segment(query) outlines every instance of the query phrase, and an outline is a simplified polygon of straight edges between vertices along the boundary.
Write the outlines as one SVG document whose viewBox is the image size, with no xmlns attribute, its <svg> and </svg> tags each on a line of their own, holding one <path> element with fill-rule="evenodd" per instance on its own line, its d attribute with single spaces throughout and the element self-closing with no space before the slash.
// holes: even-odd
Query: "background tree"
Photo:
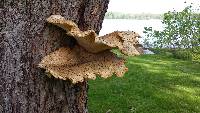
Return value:
<svg viewBox="0 0 200 113">
<path fill-rule="evenodd" d="M 198 10 L 199 9 L 194 9 L 193 10 L 192 5 L 185 7 L 185 9 L 183 11 L 179 12 L 175 11 L 175 10 L 171 12 L 170 11 L 164 14 L 163 19 L 162 21 L 164 30 L 161 31 L 153 30 L 152 27 L 147 27 L 143 28 L 146 30 L 144 32 L 147 37 L 145 40 L 145 44 L 153 43 L 153 47 L 164 48 L 174 48 L 172 49 L 179 48 L 190 48 L 195 49 L 200 44 L 199 40 L 200 34 L 200 14 L 194 11 Z M 152 40 L 153 38 L 153 42 Z"/>
<path fill-rule="evenodd" d="M 178 12 L 174 10 L 175 11 L 170 11 L 166 13 L 164 13 L 163 20 L 162 19 L 163 27 L 164 29 L 159 31 L 155 30 L 154 31 L 152 27 L 145 27 L 143 32 L 145 33 L 146 37 L 144 40 L 144 46 L 150 48 L 156 53 L 164 53 L 168 55 L 172 54 L 174 58 L 182 59 L 187 60 L 197 60 L 197 62 L 200 58 L 200 13 L 198 13 L 200 6 L 197 7 L 199 8 L 194 8 L 193 9 L 192 4 L 183 9 L 182 11 Z"/>
<path fill-rule="evenodd" d="M 87 113 L 87 81 L 73 85 L 70 81 L 66 81 L 50 78 L 47 77 L 41 69 L 37 68 L 38 64 L 43 57 L 59 48 L 60 47 L 67 44 L 69 46 L 72 44 L 73 40 L 67 40 L 64 30 L 46 23 L 46 18 L 53 14 L 59 14 L 68 19 L 72 20 L 80 26 L 78 27 L 82 30 L 94 29 L 98 33 L 100 31 L 104 16 L 106 12 L 109 0 L 45 0 L 39 0 L 1 0 L 0 3 L 0 70 L 0 112 L 7 113 L 13 113 L 11 112 L 21 113 Z"/>
</svg>

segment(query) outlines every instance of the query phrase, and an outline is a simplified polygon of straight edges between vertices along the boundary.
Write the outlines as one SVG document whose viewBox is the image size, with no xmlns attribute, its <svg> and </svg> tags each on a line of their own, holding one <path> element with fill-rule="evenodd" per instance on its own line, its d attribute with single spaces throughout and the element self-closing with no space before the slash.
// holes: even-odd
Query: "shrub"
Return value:
<svg viewBox="0 0 200 113">
<path fill-rule="evenodd" d="M 156 48 L 151 48 L 148 50 L 150 50 L 156 54 L 160 54 L 167 57 L 172 57 L 177 59 L 188 60 L 200 61 L 200 47 L 196 47 L 196 48 L 195 50 L 191 49 L 174 49 L 162 48 L 164 49 Z"/>
<path fill-rule="evenodd" d="M 196 53 L 192 54 L 192 56 L 193 60 L 198 61 L 200 61 L 200 54 L 194 54 Z"/>
<path fill-rule="evenodd" d="M 173 52 L 173 57 L 178 59 L 187 60 L 192 60 L 192 53 L 190 51 L 184 50 L 177 50 Z"/>
<path fill-rule="evenodd" d="M 165 48 L 161 49 L 157 48 L 150 48 L 152 49 L 148 49 L 150 50 L 156 54 L 160 54 L 165 56 L 168 57 L 172 57 L 173 56 L 172 51 L 171 49 Z"/>
</svg>

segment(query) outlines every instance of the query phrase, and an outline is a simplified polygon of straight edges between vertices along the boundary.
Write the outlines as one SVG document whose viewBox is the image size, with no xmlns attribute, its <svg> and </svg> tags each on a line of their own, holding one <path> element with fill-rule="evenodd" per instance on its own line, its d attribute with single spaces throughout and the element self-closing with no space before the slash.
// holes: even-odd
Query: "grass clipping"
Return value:
<svg viewBox="0 0 200 113">
<path fill-rule="evenodd" d="M 63 80 L 70 79 L 74 83 L 81 82 L 85 79 L 95 79 L 97 74 L 98 75 L 104 78 L 110 77 L 114 74 L 119 77 L 122 77 L 127 70 L 128 70 L 125 65 L 123 59 L 119 58 L 109 50 L 113 48 L 117 48 L 123 53 L 129 55 L 138 55 L 142 53 L 141 49 L 139 49 L 140 45 L 137 38 L 140 36 L 136 33 L 131 31 L 116 31 L 107 35 L 98 37 L 96 33 L 92 30 L 85 31 L 81 31 L 78 27 L 73 21 L 67 20 L 63 17 L 59 15 L 51 15 L 47 20 L 47 22 L 51 23 L 60 27 L 64 29 L 68 35 L 72 36 L 76 39 L 78 44 L 72 49 L 66 47 L 62 47 L 46 56 L 42 60 L 39 65 L 40 68 L 44 68 L 49 73 L 56 78 L 63 79 Z"/>
</svg>

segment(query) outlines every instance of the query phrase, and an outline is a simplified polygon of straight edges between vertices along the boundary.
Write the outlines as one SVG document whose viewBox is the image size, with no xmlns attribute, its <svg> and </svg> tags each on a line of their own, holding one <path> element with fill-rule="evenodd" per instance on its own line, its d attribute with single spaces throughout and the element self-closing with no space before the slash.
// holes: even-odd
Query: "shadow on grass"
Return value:
<svg viewBox="0 0 200 113">
<path fill-rule="evenodd" d="M 88 82 L 90 86 L 89 91 L 89 109 L 90 113 L 104 113 L 110 109 L 112 113 L 200 113 L 200 64 L 197 62 L 191 62 L 179 60 L 174 59 L 156 55 L 143 55 L 145 56 L 133 57 L 129 57 L 127 63 L 129 70 L 124 77 L 120 78 L 112 77 L 108 79 L 104 79 L 98 78 L 97 80 Z"/>
</svg>

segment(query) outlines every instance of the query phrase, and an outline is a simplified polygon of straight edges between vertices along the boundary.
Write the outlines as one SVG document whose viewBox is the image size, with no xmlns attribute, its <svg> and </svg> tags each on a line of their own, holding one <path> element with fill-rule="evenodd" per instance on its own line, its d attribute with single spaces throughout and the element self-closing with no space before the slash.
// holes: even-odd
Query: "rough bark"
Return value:
<svg viewBox="0 0 200 113">
<path fill-rule="evenodd" d="M 46 18 L 53 14 L 59 14 L 76 22 L 81 30 L 94 29 L 97 33 L 100 31 L 103 18 L 107 8 L 109 0 L 41 0 L 1 0 L 0 3 L 0 113 L 71 113 L 87 113 L 87 81 L 73 85 L 70 81 L 65 81 L 47 77 L 41 69 L 36 67 L 43 57 L 59 48 L 63 46 L 71 46 L 74 41 L 66 39 L 65 31 L 55 26 L 46 23 Z"/>
</svg>

